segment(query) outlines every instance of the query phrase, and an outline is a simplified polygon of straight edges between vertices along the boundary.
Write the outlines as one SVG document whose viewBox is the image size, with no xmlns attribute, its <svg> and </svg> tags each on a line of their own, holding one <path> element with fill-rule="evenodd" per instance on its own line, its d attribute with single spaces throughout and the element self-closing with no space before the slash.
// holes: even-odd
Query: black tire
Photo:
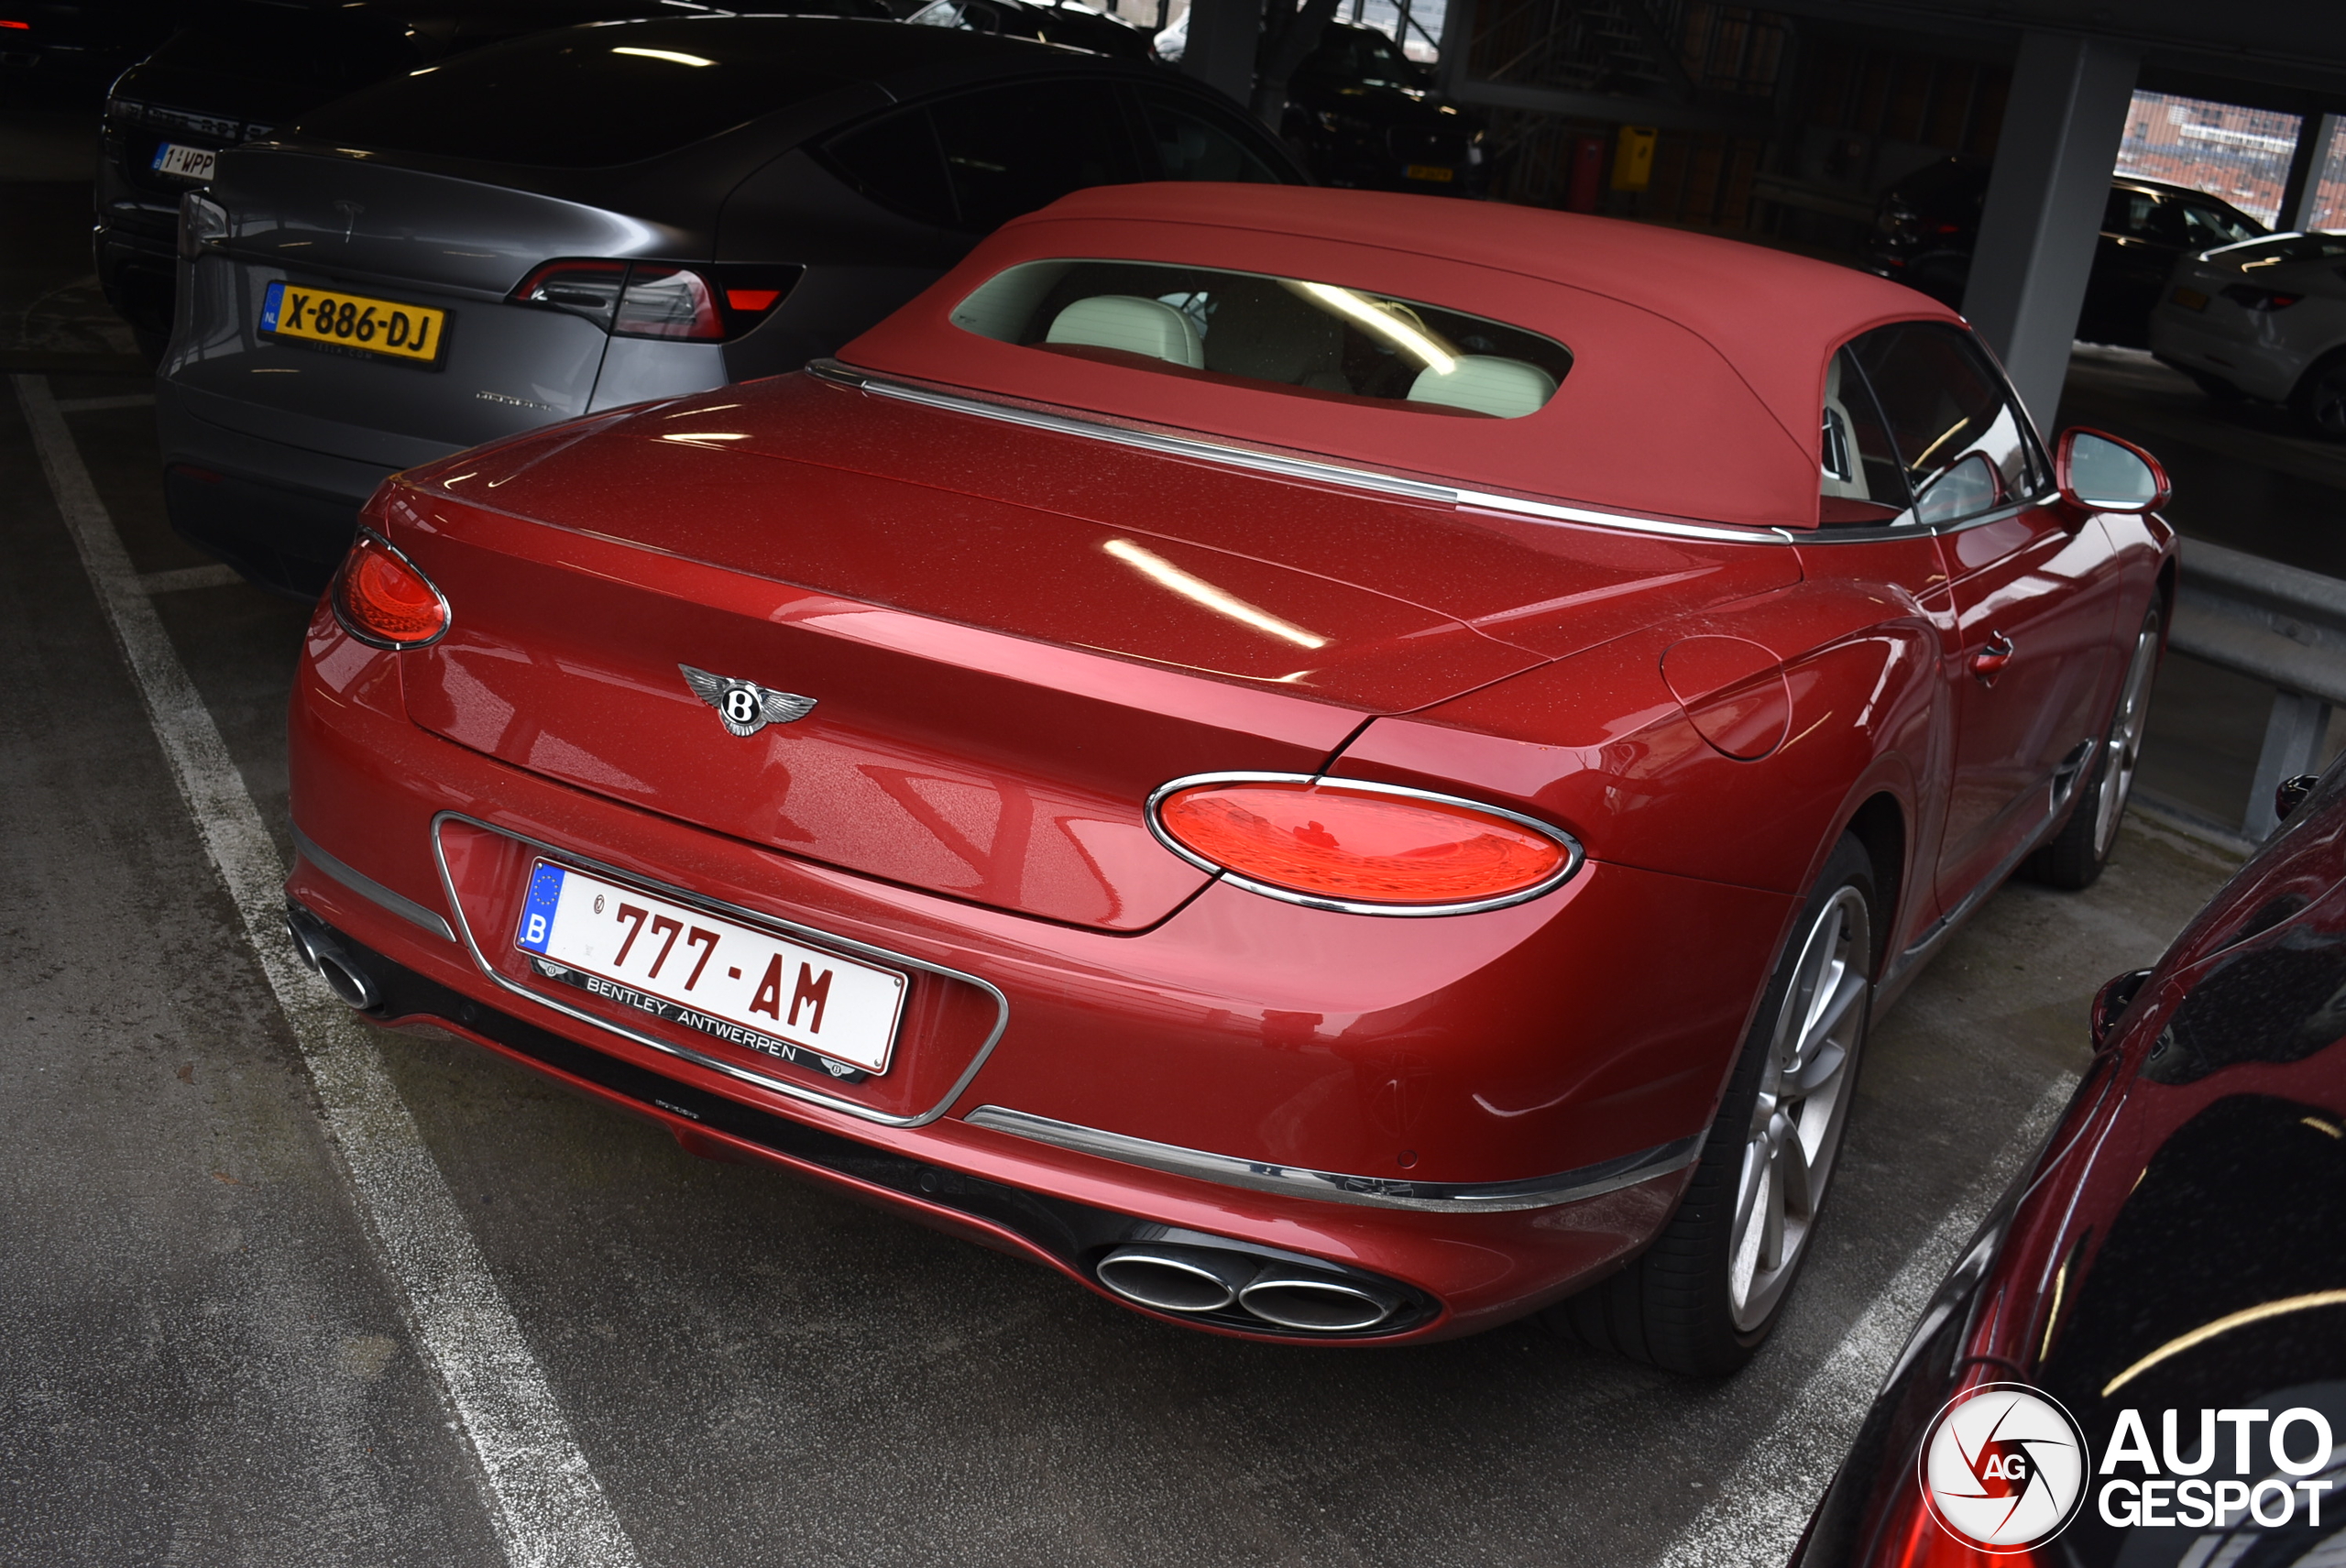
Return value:
<svg viewBox="0 0 2346 1568">
<path fill-rule="evenodd" d="M 1780 1320 L 1830 1186 L 1858 1069 L 1880 959 L 1876 933 L 1883 931 L 1870 857 L 1856 837 L 1841 838 L 1801 912 L 1734 1071 L 1678 1212 L 1650 1247 L 1620 1273 L 1547 1310 L 1549 1326 L 1596 1347 L 1689 1376 L 1723 1376 L 1744 1365 Z M 1812 943 L 1820 940 L 1858 970 L 1835 973 L 1836 993 L 1847 987 L 1846 1026 L 1827 1031 L 1843 1049 L 1831 1104 L 1820 1107 L 1819 1141 L 1803 1168 L 1815 1173 L 1795 1238 L 1789 1219 L 1776 1228 L 1792 1245 L 1767 1277 L 1764 1301 L 1756 1262 L 1738 1301 L 1738 1246 L 1749 1234 L 1738 1211 L 1750 1171 L 1776 1168 L 1751 1165 L 1746 1157 L 1758 1145 L 1761 1091 L 1782 1089 L 1782 1029 L 1814 996 Z M 1810 1092 L 1770 1101 L 1798 1133 L 1811 1112 Z M 1853 903 L 1863 913 L 1862 929 L 1826 935 L 1826 922 L 1849 916 Z"/>
<path fill-rule="evenodd" d="M 2334 352 L 2316 363 L 2305 372 L 2289 396 L 2288 407 L 2298 426 L 2307 433 L 2321 439 L 2346 440 L 2346 352 Z"/>
<path fill-rule="evenodd" d="M 2146 726 L 2148 704 L 2161 652 L 2162 606 L 2154 599 L 2144 618 L 2121 684 L 2117 706 L 2095 762 L 2061 829 L 2026 861 L 2022 871 L 2031 880 L 2058 890 L 2079 891 L 2095 883 L 2108 863 L 2129 798 Z"/>
</svg>

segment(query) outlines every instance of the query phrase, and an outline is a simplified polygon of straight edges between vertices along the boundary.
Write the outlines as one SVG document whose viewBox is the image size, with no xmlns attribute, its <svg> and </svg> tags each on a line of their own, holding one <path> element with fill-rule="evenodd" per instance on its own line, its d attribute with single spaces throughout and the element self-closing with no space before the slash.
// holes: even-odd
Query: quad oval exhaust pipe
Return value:
<svg viewBox="0 0 2346 1568">
<path fill-rule="evenodd" d="M 1401 1295 L 1365 1280 L 1239 1252 L 1188 1245 L 1131 1244 L 1113 1248 L 1094 1268 L 1099 1283 L 1122 1298 L 1157 1310 L 1190 1315 L 1236 1309 L 1269 1325 L 1295 1332 L 1325 1333 L 1357 1332 L 1387 1321 L 1403 1307 Z"/>
<path fill-rule="evenodd" d="M 337 948 L 324 934 L 290 909 L 286 916 L 286 927 L 296 954 L 307 968 L 321 977 L 342 1003 L 357 1012 L 375 1010 L 382 1001 L 372 981 Z"/>
</svg>

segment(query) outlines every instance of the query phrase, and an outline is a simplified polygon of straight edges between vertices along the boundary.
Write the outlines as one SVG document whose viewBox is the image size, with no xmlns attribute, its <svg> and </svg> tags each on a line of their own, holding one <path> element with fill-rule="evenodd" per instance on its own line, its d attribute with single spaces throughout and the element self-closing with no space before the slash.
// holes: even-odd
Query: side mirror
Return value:
<svg viewBox="0 0 2346 1568">
<path fill-rule="evenodd" d="M 2121 1019 L 2154 971 L 2144 969 L 2121 974 L 2104 984 L 2091 1003 L 2088 1036 L 2097 1050 L 2105 1045 Z"/>
<path fill-rule="evenodd" d="M 2078 426 L 2062 433 L 2055 446 L 2055 476 L 2061 497 L 2071 505 L 2088 510 L 2130 513 L 2152 512 L 2167 502 L 2173 490 L 2163 466 L 2147 452 L 2117 437 Z"/>
</svg>

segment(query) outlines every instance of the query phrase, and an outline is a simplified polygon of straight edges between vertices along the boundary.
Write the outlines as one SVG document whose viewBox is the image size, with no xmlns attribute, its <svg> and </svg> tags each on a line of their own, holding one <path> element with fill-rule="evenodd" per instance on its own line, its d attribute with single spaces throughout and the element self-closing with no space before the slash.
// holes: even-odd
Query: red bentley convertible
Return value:
<svg viewBox="0 0 2346 1568">
<path fill-rule="evenodd" d="M 696 1151 L 769 1157 L 1037 1261 L 1163 1320 L 1255 1337 L 1369 1344 L 1461 1334 L 1557 1303 L 1584 1333 L 1663 1365 L 1715 1373 L 1740 1364 L 1777 1319 L 1831 1178 L 1868 1023 L 1955 924 L 2016 867 L 2077 887 L 2100 869 L 2124 804 L 2174 576 L 2157 466 L 2122 443 L 2074 431 L 2048 456 L 1996 367 L 1954 314 L 1892 283 L 1733 243 L 1552 213 L 1350 192 L 1196 184 L 1091 190 L 1007 226 L 897 315 L 808 371 L 554 427 L 387 483 L 310 632 L 291 715 L 296 940 L 356 1007 L 439 1024 L 662 1122 Z"/>
</svg>

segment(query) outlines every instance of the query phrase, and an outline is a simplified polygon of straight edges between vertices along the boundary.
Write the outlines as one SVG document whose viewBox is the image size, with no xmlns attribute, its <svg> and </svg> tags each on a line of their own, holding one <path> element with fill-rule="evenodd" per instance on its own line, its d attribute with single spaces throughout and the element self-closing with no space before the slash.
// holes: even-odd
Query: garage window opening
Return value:
<svg viewBox="0 0 2346 1568">
<path fill-rule="evenodd" d="M 1544 407 L 1573 366 L 1572 351 L 1552 338 L 1477 316 L 1343 285 L 1214 269 L 1114 260 L 1053 260 L 1026 263 L 1001 273 L 970 294 L 951 314 L 956 325 L 979 335 L 1060 356 L 1201 381 L 1320 400 L 1462 417 L 1513 419 Z"/>
</svg>

